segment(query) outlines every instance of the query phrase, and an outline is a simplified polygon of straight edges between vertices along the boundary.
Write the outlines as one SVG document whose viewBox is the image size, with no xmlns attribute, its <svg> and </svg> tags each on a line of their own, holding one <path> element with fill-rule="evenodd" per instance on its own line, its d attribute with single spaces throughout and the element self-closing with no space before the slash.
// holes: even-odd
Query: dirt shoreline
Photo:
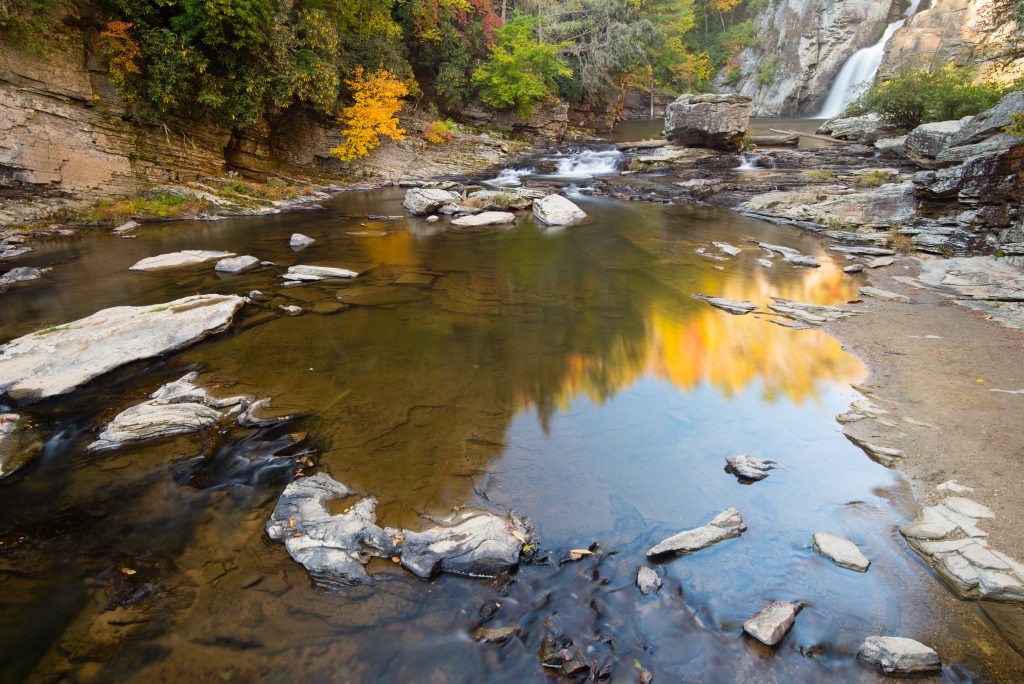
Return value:
<svg viewBox="0 0 1024 684">
<path fill-rule="evenodd" d="M 860 315 L 831 323 L 823 328 L 842 342 L 844 349 L 862 359 L 870 373 L 863 386 L 874 402 L 892 413 L 884 417 L 896 427 L 868 418 L 844 426 L 845 431 L 859 438 L 904 451 L 895 468 L 904 475 L 917 502 L 932 506 L 951 492 L 936 491 L 936 486 L 951 479 L 974 490 L 962 494 L 990 508 L 996 517 L 983 523 L 990 547 L 1018 559 L 1024 558 L 1024 541 L 1019 520 L 1024 503 L 1024 394 L 1007 393 L 1024 389 L 1024 330 L 1007 328 L 941 294 L 901 283 L 892 276 L 915 276 L 919 270 L 911 258 L 901 258 L 891 267 L 871 273 L 871 285 L 908 296 L 910 303 L 865 298 Z M 981 601 L 977 604 L 1015 649 L 1024 655 L 1024 605 Z"/>
</svg>

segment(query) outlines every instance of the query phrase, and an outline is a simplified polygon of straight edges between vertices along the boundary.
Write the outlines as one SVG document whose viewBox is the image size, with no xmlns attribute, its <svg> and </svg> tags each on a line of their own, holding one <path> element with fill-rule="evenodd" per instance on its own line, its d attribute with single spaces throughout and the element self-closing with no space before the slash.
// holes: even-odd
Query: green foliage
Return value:
<svg viewBox="0 0 1024 684">
<path fill-rule="evenodd" d="M 1006 132 L 1015 135 L 1024 136 L 1024 112 L 1016 112 L 1010 116 L 1010 125 L 1005 128 Z"/>
<path fill-rule="evenodd" d="M 774 83 L 778 66 L 778 59 L 773 57 L 760 63 L 756 70 L 756 83 L 760 86 L 768 86 Z"/>
<path fill-rule="evenodd" d="M 56 0 L 0 0 L 0 37 L 11 40 L 13 44 L 23 47 L 35 53 L 44 53 L 44 45 L 42 39 L 47 30 L 46 14 L 53 8 Z"/>
<path fill-rule="evenodd" d="M 1005 88 L 992 83 L 973 83 L 974 71 L 951 64 L 934 70 L 912 68 L 901 71 L 888 80 L 874 83 L 847 109 L 847 115 L 853 115 L 875 112 L 887 123 L 901 130 L 908 131 L 923 123 L 961 118 L 968 115 L 973 115 L 993 106 L 1005 92 Z"/>
<path fill-rule="evenodd" d="M 524 15 L 514 19 L 497 32 L 497 42 L 491 49 L 491 58 L 473 73 L 473 83 L 479 87 L 482 99 L 488 104 L 500 109 L 515 108 L 521 117 L 527 117 L 536 103 L 550 96 L 556 88 L 556 78 L 570 76 L 573 72 L 558 55 L 559 50 L 568 47 L 567 43 L 552 44 L 542 42 L 537 35 L 538 18 Z"/>
</svg>

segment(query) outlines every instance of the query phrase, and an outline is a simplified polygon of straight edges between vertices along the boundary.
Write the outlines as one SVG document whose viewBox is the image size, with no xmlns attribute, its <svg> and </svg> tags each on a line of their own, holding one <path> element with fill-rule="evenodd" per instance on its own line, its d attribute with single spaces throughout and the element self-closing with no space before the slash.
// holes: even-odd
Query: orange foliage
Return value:
<svg viewBox="0 0 1024 684">
<path fill-rule="evenodd" d="M 454 126 L 448 122 L 439 120 L 435 120 L 427 124 L 424 128 L 421 134 L 424 140 L 430 143 L 438 144 L 454 140 L 456 136 L 456 131 Z"/>
<path fill-rule="evenodd" d="M 409 87 L 390 71 L 381 69 L 374 72 L 364 72 L 363 67 L 358 67 L 353 79 L 345 81 L 352 92 L 353 104 L 343 109 L 342 119 L 346 126 L 344 130 L 345 142 L 330 151 L 344 161 L 348 161 L 364 157 L 380 144 L 379 137 L 383 135 L 396 140 L 404 139 L 405 130 L 399 127 L 398 113 L 401 108 L 401 98 L 409 93 Z"/>
<path fill-rule="evenodd" d="M 137 62 L 143 57 L 139 44 L 129 33 L 133 25 L 131 22 L 111 21 L 106 24 L 105 30 L 100 33 L 108 60 L 108 70 L 114 83 L 120 86 L 125 84 L 130 75 L 141 74 L 141 69 Z"/>
</svg>

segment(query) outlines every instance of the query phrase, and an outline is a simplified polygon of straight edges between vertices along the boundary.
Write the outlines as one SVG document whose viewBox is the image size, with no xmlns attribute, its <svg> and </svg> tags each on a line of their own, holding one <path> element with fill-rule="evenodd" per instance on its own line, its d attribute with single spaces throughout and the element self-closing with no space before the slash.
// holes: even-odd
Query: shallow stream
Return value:
<svg viewBox="0 0 1024 684">
<path fill-rule="evenodd" d="M 598 668 L 611 665 L 614 681 L 636 681 L 643 666 L 659 681 L 880 681 L 854 655 L 864 636 L 908 635 L 934 646 L 946 663 L 942 681 L 1016 680 L 1023 663 L 972 607 L 951 596 L 907 547 L 895 529 L 914 514 L 907 486 L 845 439 L 833 417 L 859 396 L 849 387 L 866 376 L 865 367 L 823 331 L 788 329 L 756 316 L 732 316 L 690 297 L 694 292 L 764 303 L 772 296 L 829 305 L 853 299 L 860 283 L 812 236 L 708 208 L 627 203 L 576 196 L 590 219 L 564 231 L 544 229 L 525 214 L 513 228 L 468 233 L 404 215 L 399 188 L 340 194 L 323 209 L 264 217 L 147 225 L 132 241 L 98 233 L 43 243 L 16 264 L 54 267 L 45 280 L 0 294 L 0 339 L 5 340 L 117 305 L 154 305 L 194 293 L 262 291 L 275 297 L 262 307 L 248 306 L 232 330 L 163 360 L 127 366 L 67 398 L 28 409 L 48 437 L 43 456 L 0 483 L 0 681 L 382 681 L 425 682 L 540 681 L 548 677 L 535 656 L 547 622 L 574 639 Z M 529 515 L 551 557 L 596 543 L 597 552 L 576 563 L 523 566 L 509 587 L 452 575 L 422 583 L 384 559 L 370 564 L 379 581 L 368 587 L 320 589 L 262 528 L 302 455 L 360 493 L 377 495 L 381 524 L 427 527 L 423 517 L 466 505 Z M 105 420 L 191 369 L 217 394 L 272 396 L 275 411 L 299 416 L 282 427 L 227 430 L 88 456 L 82 450 Z M 749 528 L 743 536 L 656 566 L 666 582 L 659 594 L 643 598 L 633 584 L 647 547 L 674 533 L 704 524 L 727 506 L 739 508 Z M 209 268 L 152 274 L 127 270 L 137 259 L 182 249 L 214 249 L 254 255 L 277 264 L 245 275 L 221 276 Z M 774 651 L 741 635 L 741 624 L 772 598 L 805 603 L 788 638 Z M 811 534 L 824 530 L 852 537 L 874 562 L 865 575 L 840 569 L 811 550 Z M 347 267 L 364 274 L 349 283 L 282 288 L 283 267 L 300 263 Z M 723 458 L 741 452 L 780 462 L 768 479 L 747 486 L 725 471 Z M 820 269 L 759 265 L 765 255 L 751 240 L 787 245 L 818 258 Z M 519 625 L 520 636 L 501 646 L 473 642 L 481 605 L 502 604 L 489 626 Z M 744 249 L 722 261 L 696 252 L 716 240 Z M 298 253 L 287 247 L 291 232 L 313 236 L 316 244 Z M 282 315 L 280 304 L 299 304 L 306 314 Z M 337 311 L 337 292 L 350 306 Z"/>
</svg>

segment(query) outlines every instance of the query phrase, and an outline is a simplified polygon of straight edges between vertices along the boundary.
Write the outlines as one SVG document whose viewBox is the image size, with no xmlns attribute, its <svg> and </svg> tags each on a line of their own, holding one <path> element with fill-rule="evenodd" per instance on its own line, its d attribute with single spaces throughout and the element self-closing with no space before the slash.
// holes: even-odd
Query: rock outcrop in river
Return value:
<svg viewBox="0 0 1024 684">
<path fill-rule="evenodd" d="M 749 125 L 751 99 L 744 95 L 683 94 L 666 108 L 664 123 L 664 136 L 671 143 L 676 145 L 715 148 L 731 151 L 741 150 L 743 138 Z"/>
</svg>

